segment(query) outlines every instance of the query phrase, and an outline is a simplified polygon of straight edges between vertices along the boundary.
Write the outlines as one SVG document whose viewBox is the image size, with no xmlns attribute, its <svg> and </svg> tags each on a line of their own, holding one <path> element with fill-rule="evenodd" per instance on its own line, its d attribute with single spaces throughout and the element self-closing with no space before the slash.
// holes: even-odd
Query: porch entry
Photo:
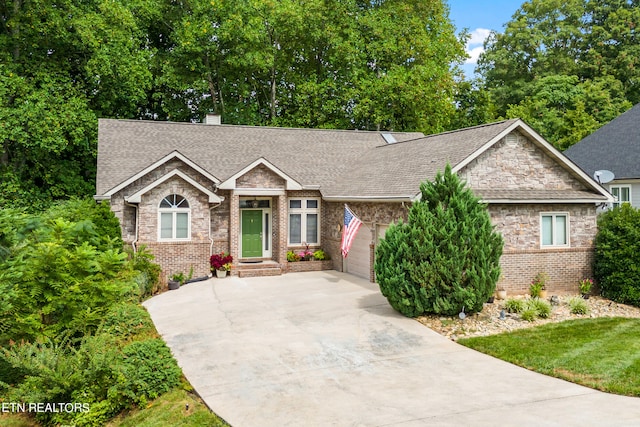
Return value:
<svg viewBox="0 0 640 427">
<path fill-rule="evenodd" d="M 270 200 L 266 199 L 256 200 L 246 200 L 240 199 L 240 214 L 241 218 L 240 235 L 240 254 L 241 258 L 267 258 L 271 256 L 270 241 L 271 219 L 271 213 Z"/>
</svg>

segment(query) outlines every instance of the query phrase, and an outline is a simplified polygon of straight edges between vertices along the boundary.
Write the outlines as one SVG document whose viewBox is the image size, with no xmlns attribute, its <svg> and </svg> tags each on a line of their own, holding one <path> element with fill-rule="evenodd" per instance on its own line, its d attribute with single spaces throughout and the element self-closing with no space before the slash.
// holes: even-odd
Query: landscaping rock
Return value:
<svg viewBox="0 0 640 427">
<path fill-rule="evenodd" d="M 505 313 L 505 320 L 500 320 L 500 312 L 504 307 L 504 301 L 499 300 L 491 304 L 487 303 L 481 312 L 468 316 L 462 321 L 458 316 L 444 317 L 440 315 L 424 316 L 417 317 L 418 321 L 433 330 L 455 341 L 459 338 L 477 336 L 486 336 L 549 323 L 582 318 L 617 317 L 640 318 L 640 308 L 617 303 L 598 296 L 593 296 L 585 301 L 589 307 L 590 311 L 588 315 L 579 315 L 571 314 L 568 306 L 567 301 L 574 296 L 570 295 L 550 297 L 558 299 L 558 305 L 553 305 L 551 314 L 548 319 L 537 319 L 531 322 L 522 320 L 518 314 L 510 313 Z M 526 296 L 518 296 L 514 298 L 529 298 Z"/>
</svg>

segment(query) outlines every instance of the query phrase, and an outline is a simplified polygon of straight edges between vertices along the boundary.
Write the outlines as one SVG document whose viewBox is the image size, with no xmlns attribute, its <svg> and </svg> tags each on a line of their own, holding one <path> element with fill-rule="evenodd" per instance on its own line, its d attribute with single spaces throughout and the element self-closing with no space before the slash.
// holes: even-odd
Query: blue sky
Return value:
<svg viewBox="0 0 640 427">
<path fill-rule="evenodd" d="M 463 67 L 463 69 L 467 77 L 471 77 L 477 61 L 478 57 L 482 51 L 482 43 L 492 29 L 497 32 L 503 32 L 505 24 L 510 20 L 512 16 L 525 0 L 446 0 L 450 7 L 450 19 L 459 31 L 466 27 L 472 36 L 467 48 L 467 52 L 472 56 Z"/>
</svg>

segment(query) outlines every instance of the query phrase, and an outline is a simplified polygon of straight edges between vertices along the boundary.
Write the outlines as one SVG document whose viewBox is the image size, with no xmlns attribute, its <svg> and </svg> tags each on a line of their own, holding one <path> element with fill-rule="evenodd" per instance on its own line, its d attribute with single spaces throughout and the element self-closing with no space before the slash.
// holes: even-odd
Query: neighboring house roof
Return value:
<svg viewBox="0 0 640 427">
<path fill-rule="evenodd" d="M 431 179 L 449 163 L 456 173 L 513 131 L 521 132 L 539 148 L 583 184 L 586 190 L 521 189 L 515 190 L 477 189 L 484 201 L 504 203 L 555 201 L 591 202 L 609 200 L 608 193 L 579 168 L 569 161 L 519 118 L 425 137 L 422 133 L 349 131 L 333 130 L 280 128 L 101 119 L 99 125 L 97 197 L 107 197 L 126 187 L 136 179 L 167 161 L 177 158 L 204 175 L 221 188 L 234 188 L 236 179 L 258 164 L 263 165 L 284 179 L 288 189 L 319 189 L 326 200 L 417 200 L 421 181 Z"/>
<path fill-rule="evenodd" d="M 640 103 L 635 106 L 566 150 L 564 154 L 592 177 L 596 170 L 609 170 L 613 172 L 616 179 L 640 178 Z"/>
<path fill-rule="evenodd" d="M 303 186 L 318 186 L 347 171 L 367 149 L 387 144 L 382 132 L 376 132 L 219 125 L 127 120 L 100 119 L 97 167 L 97 196 L 104 195 L 149 167 L 164 159 L 176 150 L 220 181 L 225 181 L 257 159 L 264 158 Z M 397 141 L 422 137 L 423 133 L 390 132 Z"/>
</svg>

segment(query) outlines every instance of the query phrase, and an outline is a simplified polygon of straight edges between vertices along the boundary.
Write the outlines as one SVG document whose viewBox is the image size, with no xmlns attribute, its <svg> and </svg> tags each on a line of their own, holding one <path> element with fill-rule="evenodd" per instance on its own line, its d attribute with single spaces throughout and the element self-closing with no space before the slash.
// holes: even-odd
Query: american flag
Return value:
<svg viewBox="0 0 640 427">
<path fill-rule="evenodd" d="M 341 250 L 342 252 L 343 258 L 346 258 L 355 237 L 358 231 L 362 224 L 362 221 L 358 218 L 355 215 L 348 207 L 345 203 L 344 214 L 344 224 L 342 236 Z"/>
</svg>

